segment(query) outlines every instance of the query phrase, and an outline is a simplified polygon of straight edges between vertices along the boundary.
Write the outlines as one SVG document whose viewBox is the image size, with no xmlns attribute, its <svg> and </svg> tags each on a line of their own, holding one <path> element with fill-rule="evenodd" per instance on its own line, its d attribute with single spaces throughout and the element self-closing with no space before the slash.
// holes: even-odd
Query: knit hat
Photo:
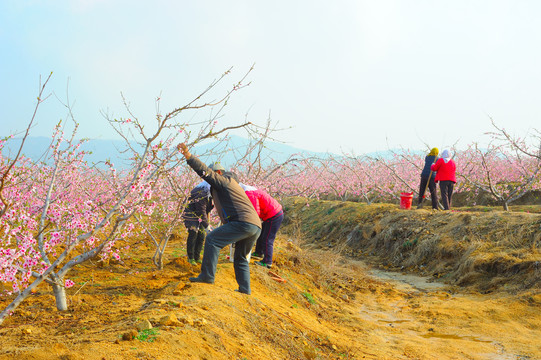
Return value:
<svg viewBox="0 0 541 360">
<path fill-rule="evenodd" d="M 225 169 L 221 164 L 220 162 L 215 162 L 213 163 L 212 163 L 208 166 L 211 170 L 215 171 L 222 170 L 220 171 L 225 171 Z"/>
<path fill-rule="evenodd" d="M 438 156 L 439 152 L 438 148 L 432 148 L 429 154 L 427 155 L 430 156 Z"/>
</svg>

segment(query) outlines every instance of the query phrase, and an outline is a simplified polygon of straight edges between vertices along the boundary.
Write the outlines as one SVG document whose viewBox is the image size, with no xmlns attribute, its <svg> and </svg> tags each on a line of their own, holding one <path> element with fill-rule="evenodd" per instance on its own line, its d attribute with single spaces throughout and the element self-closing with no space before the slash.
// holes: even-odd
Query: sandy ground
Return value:
<svg viewBox="0 0 541 360">
<path fill-rule="evenodd" d="M 285 283 L 273 280 L 267 269 L 252 264 L 252 296 L 237 293 L 232 264 L 225 258 L 227 250 L 222 253 L 215 284 L 189 284 L 188 277 L 198 273 L 198 267 L 189 265 L 182 253 L 183 237 L 171 243 L 165 270 L 159 271 L 153 268 L 150 258 L 154 250 L 144 243 L 135 248 L 137 254 L 125 257 L 122 263 L 100 266 L 88 263 L 69 275 L 77 284 L 68 290 L 70 311 L 57 313 L 50 289 L 44 284 L 0 327 L 0 359 L 312 359 L 541 359 L 541 294 L 537 291 L 510 294 L 503 292 L 483 294 L 444 284 L 432 283 L 429 279 L 371 269 L 361 262 L 345 259 L 332 253 L 303 250 L 283 234 L 276 243 L 276 261 L 273 271 L 285 279 Z M 2 298 L 0 306 L 5 307 L 9 299 Z"/>
</svg>

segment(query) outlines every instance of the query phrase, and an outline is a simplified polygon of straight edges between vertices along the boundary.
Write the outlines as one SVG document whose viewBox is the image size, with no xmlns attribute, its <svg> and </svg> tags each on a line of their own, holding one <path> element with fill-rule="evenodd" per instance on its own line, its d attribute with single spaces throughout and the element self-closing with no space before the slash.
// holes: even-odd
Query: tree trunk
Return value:
<svg viewBox="0 0 541 360">
<path fill-rule="evenodd" d="M 509 211 L 508 203 L 506 202 L 504 202 L 503 205 L 504 211 Z"/>
<path fill-rule="evenodd" d="M 53 292 L 55 297 L 57 309 L 59 311 L 65 311 L 68 309 L 67 302 L 65 287 L 61 285 L 55 284 L 52 285 L 53 288 Z"/>
<path fill-rule="evenodd" d="M 157 265 L 156 263 L 158 270 L 163 270 L 163 252 L 160 252 L 157 260 Z"/>
</svg>

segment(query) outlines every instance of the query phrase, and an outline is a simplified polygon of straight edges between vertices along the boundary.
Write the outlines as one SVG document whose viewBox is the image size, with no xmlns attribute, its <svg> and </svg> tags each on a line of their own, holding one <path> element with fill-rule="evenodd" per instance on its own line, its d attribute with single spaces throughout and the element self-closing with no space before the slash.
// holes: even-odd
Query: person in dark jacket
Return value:
<svg viewBox="0 0 541 360">
<path fill-rule="evenodd" d="M 207 229 L 209 225 L 208 215 L 213 207 L 212 201 L 210 195 L 210 185 L 205 181 L 201 181 L 191 192 L 188 201 L 188 205 L 184 210 L 182 216 L 184 220 L 184 224 L 188 232 L 187 243 L 186 247 L 187 251 L 188 261 L 190 264 L 195 265 L 200 261 L 200 255 L 205 238 Z"/>
<path fill-rule="evenodd" d="M 211 193 L 215 208 L 223 224 L 209 233 L 205 242 L 201 269 L 201 273 L 196 277 L 189 278 L 191 282 L 214 283 L 219 253 L 221 249 L 228 245 L 235 244 L 234 267 L 236 279 L 239 287 L 238 291 L 245 294 L 251 294 L 249 264 L 247 257 L 261 232 L 261 222 L 252 204 L 244 191 L 230 173 L 219 174 L 205 165 L 201 160 L 191 154 L 185 144 L 181 143 L 177 147 L 185 157 L 189 166 L 211 186 Z"/>
<path fill-rule="evenodd" d="M 432 170 L 437 172 L 435 180 L 436 184 L 439 182 L 440 189 L 444 210 L 449 210 L 451 206 L 451 203 L 454 185 L 456 182 L 456 166 L 455 161 L 451 159 L 451 155 L 450 151 L 446 149 L 441 153 L 441 158 L 436 161 L 436 163 L 431 166 Z"/>
<path fill-rule="evenodd" d="M 439 151 L 437 148 L 432 148 L 430 152 L 425 158 L 425 162 L 424 167 L 421 173 L 421 177 L 419 195 L 417 208 L 421 208 L 424 197 L 427 187 L 429 188 L 432 204 L 432 209 L 438 210 L 438 201 L 436 184 L 435 182 L 436 172 L 431 170 L 431 165 L 434 164 L 437 158 Z"/>
</svg>

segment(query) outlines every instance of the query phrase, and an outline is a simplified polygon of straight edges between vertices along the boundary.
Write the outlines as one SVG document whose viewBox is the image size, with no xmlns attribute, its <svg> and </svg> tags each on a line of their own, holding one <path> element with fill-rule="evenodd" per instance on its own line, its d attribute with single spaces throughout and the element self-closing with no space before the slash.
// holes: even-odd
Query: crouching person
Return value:
<svg viewBox="0 0 541 360">
<path fill-rule="evenodd" d="M 197 277 L 190 278 L 191 282 L 214 283 L 220 249 L 235 243 L 234 270 L 237 283 L 239 287 L 238 291 L 245 294 L 251 294 L 249 265 L 247 257 L 261 232 L 261 222 L 253 206 L 244 191 L 230 173 L 226 172 L 222 175 L 206 166 L 201 160 L 191 154 L 185 144 L 181 143 L 177 147 L 185 157 L 189 166 L 211 186 L 211 193 L 215 208 L 223 225 L 215 229 L 208 234 L 204 247 L 201 272 Z"/>
</svg>

